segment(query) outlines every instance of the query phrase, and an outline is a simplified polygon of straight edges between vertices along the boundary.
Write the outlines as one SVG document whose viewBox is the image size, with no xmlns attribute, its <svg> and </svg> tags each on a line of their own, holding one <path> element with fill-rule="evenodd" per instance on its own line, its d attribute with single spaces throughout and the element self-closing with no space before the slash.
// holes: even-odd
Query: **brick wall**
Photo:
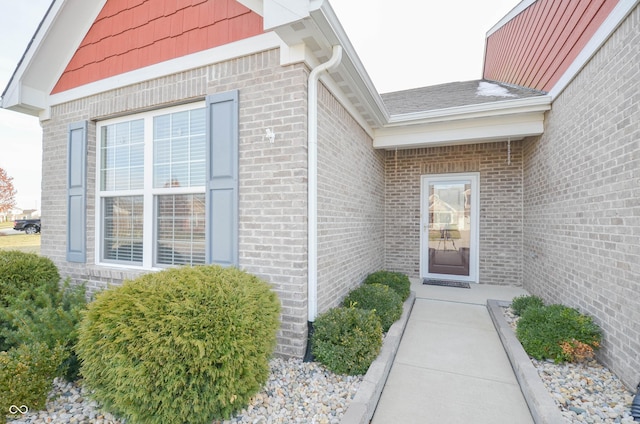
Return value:
<svg viewBox="0 0 640 424">
<path fill-rule="evenodd" d="M 383 268 L 384 264 L 384 153 L 373 149 L 372 140 L 324 86 L 320 85 L 319 105 L 318 158 L 318 313 L 323 312 L 341 302 L 348 292 L 361 283 L 368 274 Z"/>
<path fill-rule="evenodd" d="M 51 119 L 43 123 L 44 133 L 42 207 L 43 232 L 42 237 L 42 253 L 54 260 L 62 275 L 86 283 L 90 291 L 102 290 L 110 283 L 119 284 L 123 278 L 133 278 L 141 272 L 95 267 L 95 225 L 96 131 L 95 120 L 177 104 L 187 99 L 203 100 L 205 95 L 239 89 L 240 117 L 240 267 L 270 282 L 282 301 L 282 326 L 278 336 L 277 354 L 302 357 L 306 346 L 307 317 L 306 298 L 306 210 L 307 206 L 306 175 L 306 87 L 307 69 L 302 65 L 280 67 L 278 50 L 273 50 L 126 87 L 53 107 Z M 66 225 L 66 160 L 67 124 L 90 119 L 88 157 L 88 214 L 87 265 L 65 263 Z M 275 143 L 271 144 L 264 137 L 266 127 L 277 133 Z"/>
<path fill-rule="evenodd" d="M 412 277 L 420 277 L 421 185 L 421 175 L 433 174 L 479 172 L 480 207 L 479 250 L 479 282 L 484 284 L 513 285 L 522 285 L 521 252 L 522 248 L 522 142 L 511 142 L 511 165 L 507 164 L 507 142 L 491 143 L 390 151 L 386 152 L 386 268 L 405 273 Z"/>
<path fill-rule="evenodd" d="M 548 302 L 563 303 L 593 316 L 604 331 L 604 341 L 599 357 L 633 390 L 640 381 L 640 61 L 640 8 L 636 7 L 632 13 L 561 95 L 554 101 L 552 110 L 547 114 L 544 136 L 525 142 L 524 195 L 524 286 L 531 292 L 541 296 Z"/>
</svg>

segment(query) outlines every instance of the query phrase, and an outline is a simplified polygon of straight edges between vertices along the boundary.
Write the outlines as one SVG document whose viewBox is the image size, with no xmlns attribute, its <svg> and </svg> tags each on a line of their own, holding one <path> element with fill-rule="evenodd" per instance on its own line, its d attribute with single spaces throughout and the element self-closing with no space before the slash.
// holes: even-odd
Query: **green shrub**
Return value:
<svg viewBox="0 0 640 424">
<path fill-rule="evenodd" d="M 601 340 L 601 332 L 598 326 L 593 322 L 591 317 L 582 314 L 575 309 L 560 305 L 550 305 L 548 306 L 533 306 L 526 309 L 519 320 L 516 329 L 516 334 L 527 354 L 539 360 L 551 359 L 558 363 L 577 360 L 584 356 L 588 356 L 593 350 L 598 348 Z"/>
<path fill-rule="evenodd" d="M 338 307 L 318 316 L 315 323 L 312 339 L 312 351 L 316 360 L 324 365 L 330 370 L 338 374 L 357 375 L 366 373 L 370 365 L 379 353 L 382 343 L 382 330 L 380 321 L 373 311 L 354 308 Z"/>
<path fill-rule="evenodd" d="M 268 284 L 251 275 L 236 269 L 215 266 L 175 268 L 145 275 L 99 294 L 88 306 L 80 326 L 77 351 L 82 364 L 81 372 L 86 386 L 94 391 L 95 398 L 113 413 L 136 423 L 209 423 L 215 419 L 229 418 L 232 413 L 245 407 L 266 381 L 270 372 L 268 361 L 275 347 L 280 307 L 279 300 Z"/>
<path fill-rule="evenodd" d="M 31 344 L 23 344 L 6 352 L 0 352 L 0 412 L 0 422 L 5 422 L 5 414 L 8 414 L 12 405 L 20 406 L 24 405 L 30 410 L 40 410 L 44 408 L 48 394 L 52 386 L 52 382 L 64 354 L 64 349 L 61 345 L 51 349 L 44 343 L 33 343 Z"/>
<path fill-rule="evenodd" d="M 511 307 L 515 315 L 521 316 L 526 309 L 532 306 L 536 306 L 539 307 L 544 306 L 543 300 L 539 297 L 531 295 L 524 295 L 516 297 L 512 300 Z"/>
<path fill-rule="evenodd" d="M 380 284 L 364 284 L 351 291 L 343 301 L 343 306 L 348 307 L 352 306 L 356 308 L 374 311 L 380 319 L 383 332 L 387 332 L 393 323 L 401 317 L 403 309 L 403 302 L 399 295 L 388 286 Z"/>
<path fill-rule="evenodd" d="M 74 347 L 77 341 L 77 329 L 80 319 L 80 312 L 86 306 L 84 286 L 71 287 L 67 281 L 63 287 L 51 296 L 46 287 L 39 287 L 33 290 L 31 298 L 11 298 L 10 305 L 0 309 L 0 322 L 5 323 L 0 329 L 0 350 L 8 350 L 23 344 L 44 343 L 51 349 L 59 345 L 64 347 L 66 354 L 63 358 L 60 371 L 67 380 L 74 380 L 78 377 L 79 365 L 76 359 Z"/>
<path fill-rule="evenodd" d="M 383 271 L 378 271 L 368 275 L 363 284 L 382 284 L 388 286 L 398 294 L 403 302 L 410 296 L 410 281 L 408 276 L 399 272 Z"/>
<path fill-rule="evenodd" d="M 53 296 L 57 290 L 60 279 L 59 273 L 56 267 L 50 259 L 31 253 L 26 253 L 18 251 L 4 251 L 0 250 L 0 306 L 8 306 L 9 302 L 9 298 L 28 298 L 33 296 L 33 292 L 37 287 L 42 287 Z"/>
</svg>

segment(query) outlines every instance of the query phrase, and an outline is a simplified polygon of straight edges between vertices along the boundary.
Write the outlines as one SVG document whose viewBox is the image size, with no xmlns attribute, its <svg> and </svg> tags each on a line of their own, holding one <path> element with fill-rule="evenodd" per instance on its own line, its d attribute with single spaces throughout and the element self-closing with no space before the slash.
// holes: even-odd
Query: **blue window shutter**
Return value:
<svg viewBox="0 0 640 424">
<path fill-rule="evenodd" d="M 87 126 L 87 121 L 78 123 L 70 124 L 68 128 L 67 183 L 68 192 L 67 201 L 67 238 L 66 242 L 67 248 L 66 256 L 68 262 L 79 262 L 84 263 L 86 259 L 86 196 Z"/>
<path fill-rule="evenodd" d="M 213 263 L 225 266 L 238 266 L 238 253 L 239 249 L 238 236 L 238 161 L 238 133 L 239 129 L 238 116 L 239 109 L 238 102 L 238 90 L 207 96 L 206 100 L 207 114 L 207 160 L 206 168 L 207 176 L 206 199 L 207 230 L 206 237 L 206 257 L 207 263 Z"/>
</svg>

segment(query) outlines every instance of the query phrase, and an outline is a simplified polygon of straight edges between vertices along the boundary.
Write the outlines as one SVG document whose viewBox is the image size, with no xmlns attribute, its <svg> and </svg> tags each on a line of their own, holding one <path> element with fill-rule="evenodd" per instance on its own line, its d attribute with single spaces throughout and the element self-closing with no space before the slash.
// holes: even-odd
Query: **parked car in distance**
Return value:
<svg viewBox="0 0 640 424">
<path fill-rule="evenodd" d="M 27 234 L 33 234 L 40 233 L 41 227 L 41 219 L 23 219 L 21 220 L 15 220 L 13 229 L 17 231 L 23 231 Z"/>
</svg>

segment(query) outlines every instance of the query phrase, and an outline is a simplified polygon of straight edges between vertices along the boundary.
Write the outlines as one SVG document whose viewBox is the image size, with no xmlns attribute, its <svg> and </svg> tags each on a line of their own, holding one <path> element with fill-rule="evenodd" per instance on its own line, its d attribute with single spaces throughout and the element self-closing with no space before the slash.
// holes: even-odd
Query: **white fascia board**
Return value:
<svg viewBox="0 0 640 424">
<path fill-rule="evenodd" d="M 392 150 L 462 144 L 467 144 L 521 139 L 525 137 L 541 135 L 544 130 L 544 112 L 530 112 L 530 113 L 507 116 L 497 116 L 471 119 L 460 121 L 454 121 L 427 123 L 416 125 L 409 125 L 402 127 L 386 127 L 375 131 L 375 137 L 373 143 L 374 148 Z"/>
<path fill-rule="evenodd" d="M 239 3 L 250 9 L 261 16 L 264 16 L 264 13 L 263 0 L 237 0 Z"/>
<path fill-rule="evenodd" d="M 19 110 L 20 104 L 20 90 L 21 86 L 20 81 L 16 78 L 17 74 L 16 74 L 6 87 L 2 97 L 0 101 L 0 107 L 4 109 L 15 110 Z"/>
<path fill-rule="evenodd" d="M 309 0 L 263 0 L 263 7 L 264 29 L 269 30 L 298 21 L 303 19 L 309 16 Z"/>
<path fill-rule="evenodd" d="M 487 38 L 498 30 L 503 26 L 525 10 L 527 8 L 538 0 L 523 0 L 518 4 L 487 32 L 486 36 Z"/>
<path fill-rule="evenodd" d="M 640 3 L 640 0 L 620 0 L 615 7 L 570 66 L 551 89 L 548 93 L 555 99 L 566 87 L 601 47 L 635 7 Z"/>
<path fill-rule="evenodd" d="M 0 105 L 2 108 L 36 116 L 38 115 L 38 111 L 44 108 L 44 104 L 24 104 L 22 97 L 24 79 L 27 75 L 36 54 L 45 36 L 62 7 L 63 1 L 53 1 L 51 8 L 43 19 L 26 50 L 20 60 L 4 91 Z"/>
<path fill-rule="evenodd" d="M 156 64 L 91 83 L 63 92 L 49 96 L 49 105 L 53 106 L 122 87 L 201 67 L 276 48 L 287 48 L 273 31 L 245 39 Z"/>
<path fill-rule="evenodd" d="M 264 10 L 265 28 L 270 28 L 279 35 L 283 42 L 289 45 L 289 51 L 281 50 L 281 65 L 304 62 L 312 69 L 331 56 L 333 46 L 340 45 L 343 49 L 342 59 L 337 69 L 330 73 L 337 77 L 336 84 L 331 84 L 325 75 L 322 80 L 345 107 L 349 105 L 351 114 L 362 124 L 368 120 L 361 115 L 365 113 L 377 127 L 386 123 L 389 116 L 383 102 L 356 53 L 328 0 L 264 0 Z M 253 0 L 243 0 L 243 4 L 249 6 Z M 367 123 L 364 127 L 369 132 L 372 126 Z M 359 112 L 358 107 L 367 111 Z M 357 108 L 352 105 L 359 104 Z M 278 24 L 268 23 L 273 21 Z M 286 10 L 280 10 L 283 6 Z"/>
<path fill-rule="evenodd" d="M 27 110 L 32 115 L 37 115 L 47 108 L 46 98 L 53 88 L 107 0 L 58 0 L 53 2 L 51 8 L 41 24 L 7 88 L 7 93 L 13 93 L 5 101 L 3 97 L 2 107 L 19 111 Z"/>
<path fill-rule="evenodd" d="M 312 9 L 310 14 L 322 35 L 328 42 L 332 46 L 338 44 L 343 47 L 343 57 L 341 64 L 340 71 L 345 72 L 350 88 L 357 93 L 359 97 L 380 126 L 387 122 L 389 115 L 383 101 L 356 52 L 338 18 L 328 1 L 313 0 L 311 4 Z"/>
<path fill-rule="evenodd" d="M 472 119 L 505 115 L 514 115 L 533 112 L 543 112 L 551 109 L 551 105 L 552 97 L 548 95 L 519 99 L 485 103 L 455 107 L 439 109 L 422 112 L 410 113 L 398 115 L 393 115 L 389 118 L 389 122 L 385 127 L 403 126 L 413 124 L 432 123 L 436 122 L 457 121 L 465 119 Z"/>
</svg>

